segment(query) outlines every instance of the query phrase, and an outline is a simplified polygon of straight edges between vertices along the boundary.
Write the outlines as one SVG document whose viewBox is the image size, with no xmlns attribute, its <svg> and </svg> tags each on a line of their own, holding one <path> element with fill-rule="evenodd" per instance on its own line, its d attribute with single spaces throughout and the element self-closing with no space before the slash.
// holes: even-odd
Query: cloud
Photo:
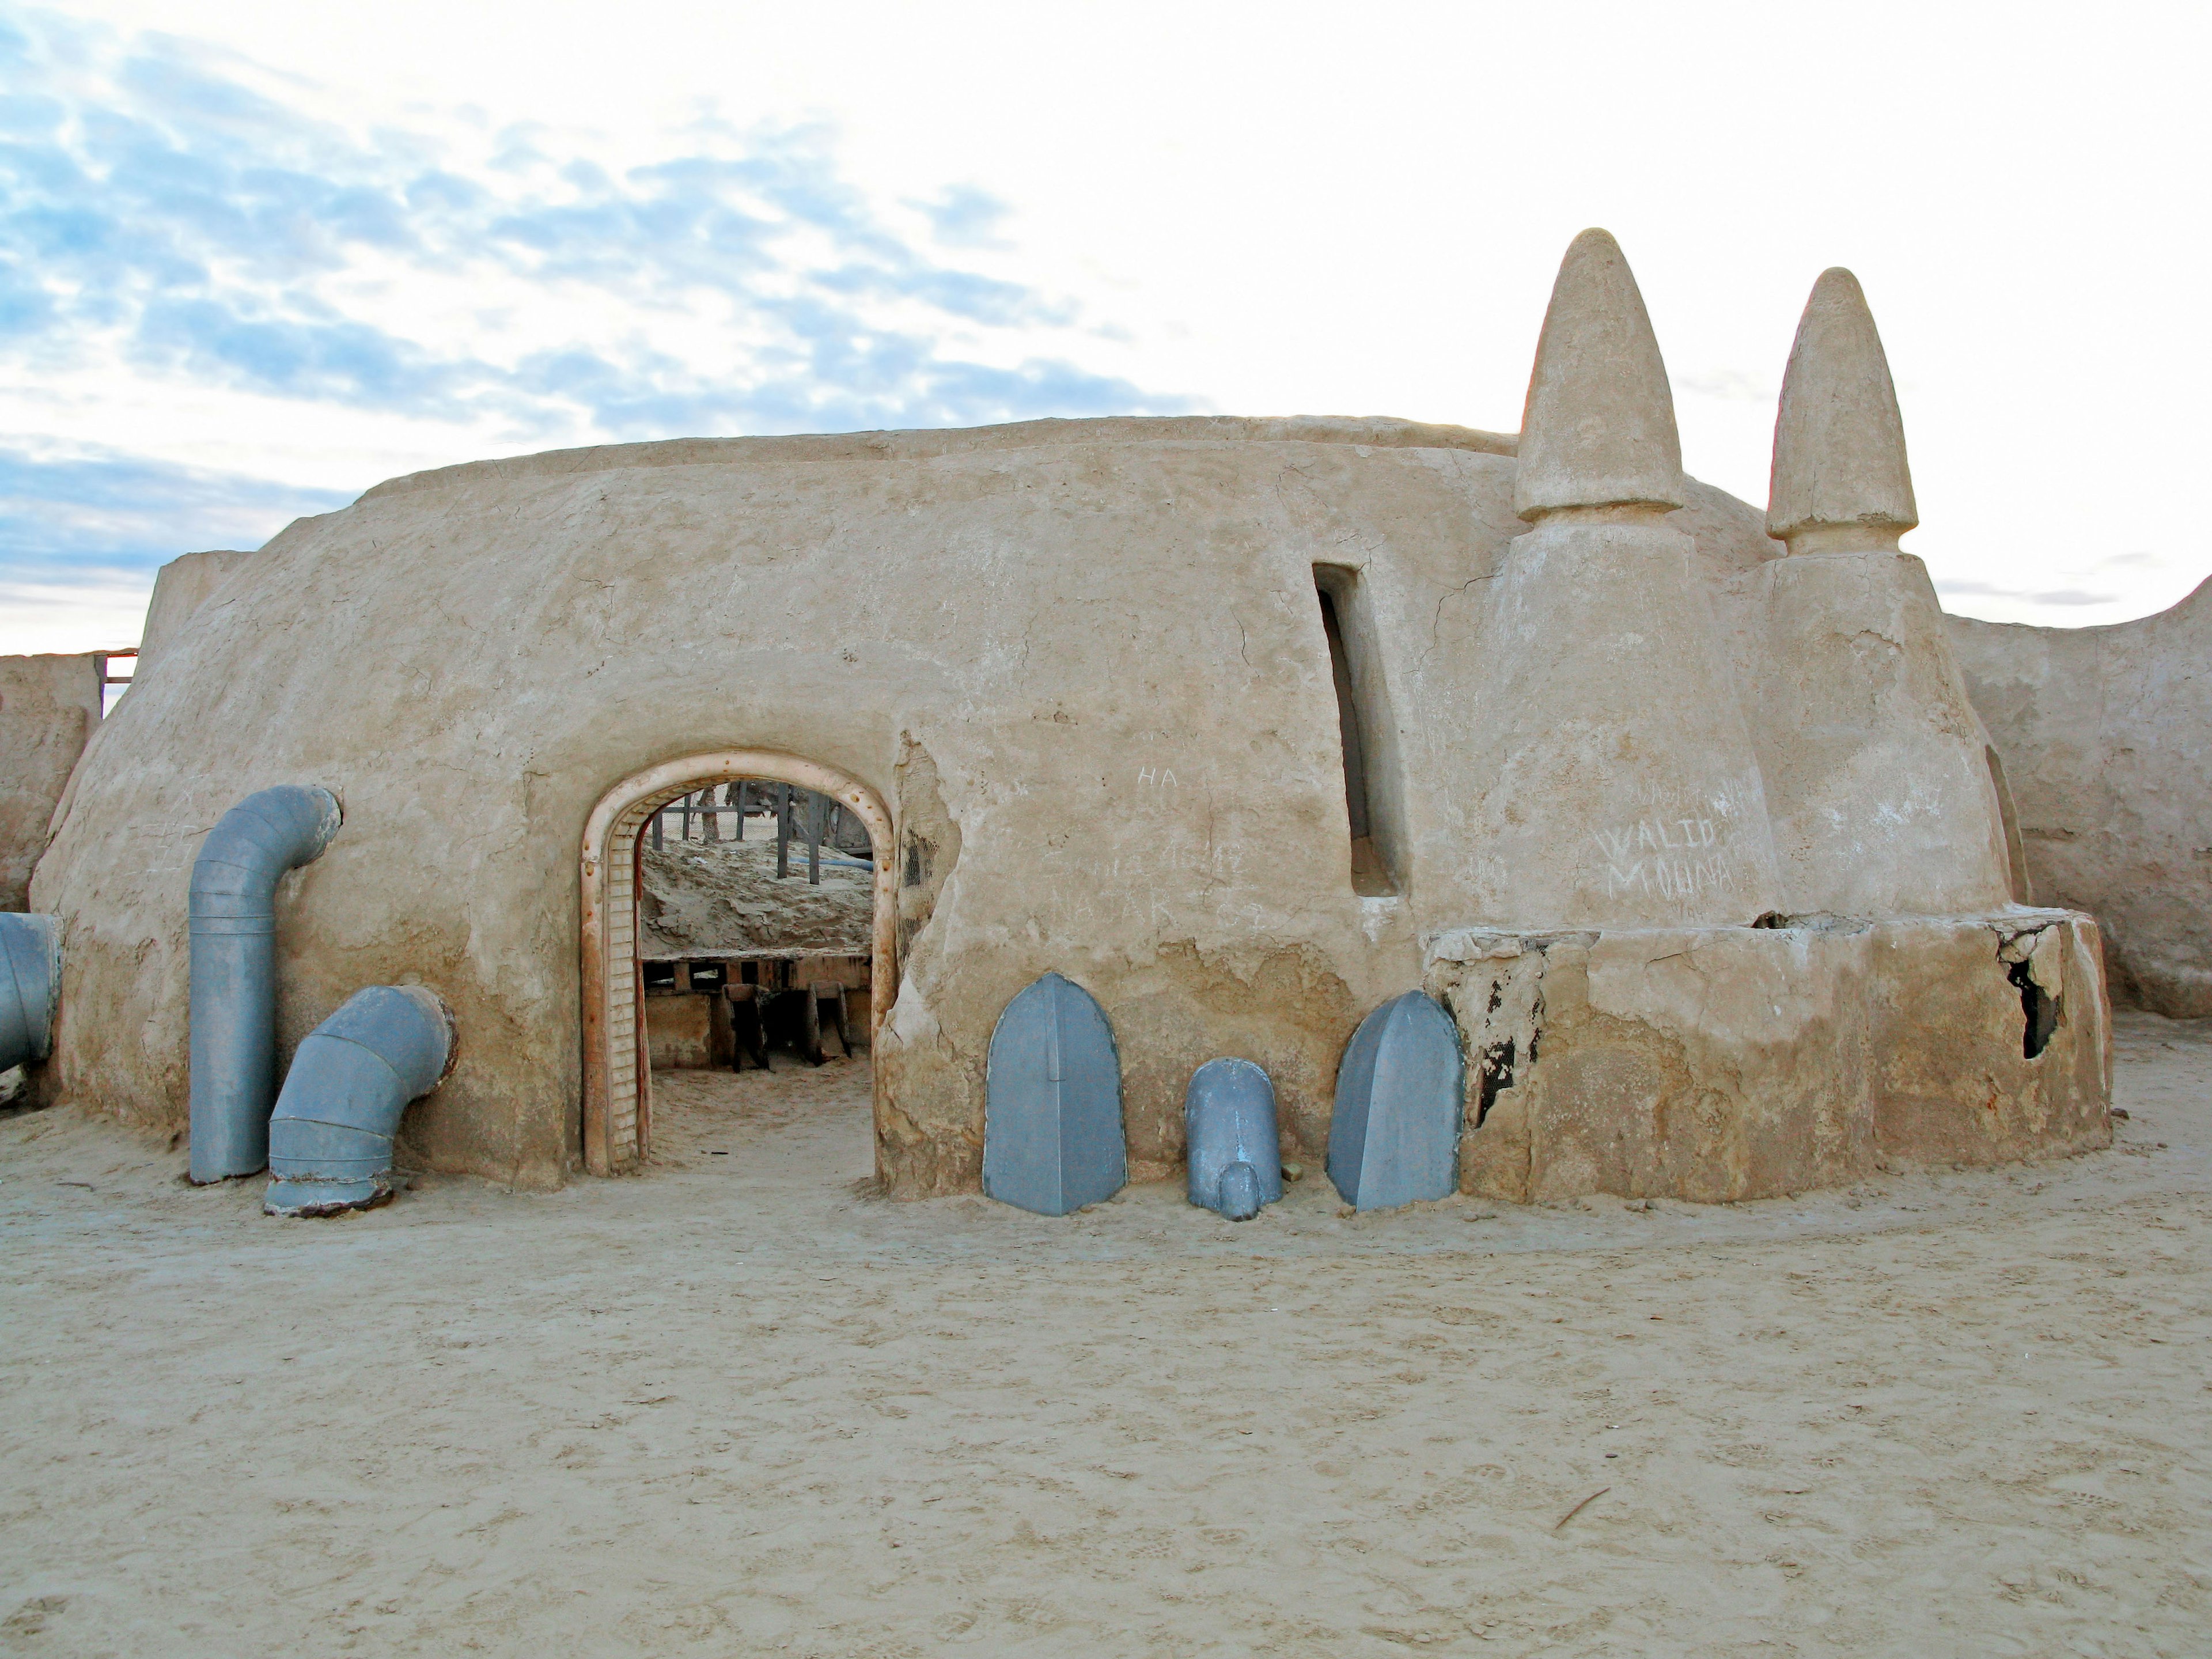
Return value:
<svg viewBox="0 0 2212 1659">
<path fill-rule="evenodd" d="M 411 343 L 374 327 L 349 319 L 313 319 L 282 314 L 253 314 L 208 298 L 161 299 L 147 303 L 140 311 L 131 355 L 149 367 L 276 396 L 313 401 L 337 401 L 420 414 L 458 416 L 465 412 L 469 391 L 484 388 L 499 376 L 486 365 L 440 360 Z"/>
<path fill-rule="evenodd" d="M 495 132 L 471 152 L 461 137 L 424 132 L 354 133 L 247 81 L 252 68 L 166 36 L 118 37 L 40 12 L 16 15 L 15 93 L 0 110 L 0 361 L 46 368 L 109 349 L 138 371 L 262 395 L 449 421 L 495 418 L 505 428 L 562 437 L 670 435 L 678 420 L 753 431 L 843 423 L 932 424 L 1033 413 L 1173 411 L 1192 405 L 1035 352 L 1036 335 L 1063 329 L 1079 345 L 1076 307 L 1024 285 L 944 261 L 899 236 L 874 204 L 839 174 L 831 133 L 819 127 L 741 131 L 710 119 L 685 130 L 686 151 L 623 169 L 570 152 L 542 129 Z M 536 339 L 420 325 L 453 284 L 525 296 Z M 986 246 L 1006 210 L 981 191 L 962 185 L 919 205 L 943 246 Z M 703 354 L 668 343 L 686 331 L 726 343 Z M 994 331 L 1020 333 L 1022 350 L 989 342 Z"/>
<path fill-rule="evenodd" d="M 294 517 L 333 510 L 351 499 L 343 492 L 304 489 L 270 480 L 188 468 L 110 450 L 54 453 L 0 442 L 0 583 L 39 585 L 64 578 L 101 584 L 145 582 L 155 567 L 184 550 L 258 545 Z"/>
<path fill-rule="evenodd" d="M 1006 246 L 1000 229 L 1010 211 L 1006 203 L 972 185 L 957 185 L 944 191 L 935 200 L 911 204 L 930 219 L 938 242 L 952 247 L 999 247 Z"/>
<path fill-rule="evenodd" d="M 1706 372 L 1675 374 L 1673 378 L 1674 389 L 1678 392 L 1724 401 L 1771 404 L 1778 399 L 1778 390 L 1759 379 L 1737 369 L 1725 368 Z"/>
<path fill-rule="evenodd" d="M 351 130 L 308 88 L 234 55 L 170 35 L 135 35 L 0 1 L 0 366 L 35 409 L 39 388 L 69 383 L 78 410 L 146 387 L 162 406 L 219 410 L 227 396 L 315 407 L 343 419 L 437 422 L 441 435 L 412 442 L 506 448 L 679 435 L 975 424 L 1048 416 L 1183 412 L 1194 399 L 1152 392 L 1076 361 L 1114 331 L 1062 299 L 978 268 L 961 252 L 1005 247 L 1006 204 L 969 185 L 885 208 L 844 178 L 826 127 L 737 128 L 709 112 L 670 135 L 659 155 L 617 160 L 539 125 L 494 128 L 469 110 L 422 116 L 416 129 Z M 99 447 L 0 437 L 0 588 L 66 612 L 73 584 L 108 610 L 163 559 L 198 547 L 258 544 L 291 517 L 342 506 L 344 494 Z"/>
<path fill-rule="evenodd" d="M 2117 603 L 2122 596 L 2113 593 L 2094 592 L 2077 588 L 2033 590 L 2011 587 L 1981 580 L 1961 579 L 1937 579 L 1934 584 L 1941 594 L 2017 599 L 2036 605 L 2066 607 L 2091 606 Z"/>
</svg>

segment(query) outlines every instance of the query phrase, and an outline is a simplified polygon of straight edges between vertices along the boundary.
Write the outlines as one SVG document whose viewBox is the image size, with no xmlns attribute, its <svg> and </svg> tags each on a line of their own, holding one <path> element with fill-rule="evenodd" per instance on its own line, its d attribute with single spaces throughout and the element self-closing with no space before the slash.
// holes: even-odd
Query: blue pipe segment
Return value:
<svg viewBox="0 0 2212 1659">
<path fill-rule="evenodd" d="M 1188 1191 L 1190 1202 L 1238 1222 L 1253 1218 L 1263 1206 L 1280 1200 L 1283 1193 L 1276 1101 L 1271 1081 L 1263 1069 L 1248 1060 L 1222 1058 L 1206 1063 L 1194 1073 L 1186 1092 Z"/>
<path fill-rule="evenodd" d="M 333 793 L 319 787 L 283 786 L 258 792 L 231 809 L 205 837 L 193 866 L 190 890 L 190 1178 L 199 1184 L 255 1173 L 267 1165 L 270 1111 L 276 1090 L 275 890 L 283 875 L 319 857 L 342 823 L 341 807 Z"/>
<path fill-rule="evenodd" d="M 268 1164 L 272 1176 L 263 1203 L 266 1214 L 319 1217 L 373 1206 L 390 1198 L 392 1141 L 406 1104 L 434 1090 L 450 1071 L 455 1055 L 452 1013 L 436 994 L 418 987 L 371 987 L 356 993 L 301 1043 L 270 1119 Z"/>
<path fill-rule="evenodd" d="M 0 1072 L 49 1056 L 59 985 L 60 933 L 56 917 L 21 913 L 0 913 Z"/>
</svg>

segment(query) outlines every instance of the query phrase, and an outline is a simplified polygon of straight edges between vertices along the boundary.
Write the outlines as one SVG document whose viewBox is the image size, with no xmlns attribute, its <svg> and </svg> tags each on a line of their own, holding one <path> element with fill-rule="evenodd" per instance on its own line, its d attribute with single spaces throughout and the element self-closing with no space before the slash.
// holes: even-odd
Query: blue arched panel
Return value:
<svg viewBox="0 0 2212 1659">
<path fill-rule="evenodd" d="M 1106 1016 L 1091 994 L 1056 973 L 1048 973 L 1011 1000 L 994 1029 L 988 1055 L 983 1185 L 988 1196 L 1040 1214 L 1062 1215 L 1109 1197 L 1127 1182 L 1127 1161 L 1118 1057 Z"/>
<path fill-rule="evenodd" d="M 1455 1190 L 1464 1075 L 1457 1031 L 1450 1016 L 1434 1000 L 1415 990 L 1385 1003 L 1362 1022 L 1340 1065 L 1328 1149 L 1328 1171 L 1345 1200 L 1362 1211 L 1443 1198 Z"/>
</svg>

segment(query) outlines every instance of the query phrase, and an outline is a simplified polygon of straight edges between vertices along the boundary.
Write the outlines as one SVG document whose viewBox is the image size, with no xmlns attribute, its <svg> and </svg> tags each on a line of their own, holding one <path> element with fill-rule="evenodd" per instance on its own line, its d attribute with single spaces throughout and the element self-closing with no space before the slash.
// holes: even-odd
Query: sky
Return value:
<svg viewBox="0 0 2212 1659">
<path fill-rule="evenodd" d="M 2149 484 L 2192 498 L 2212 441 L 2203 185 L 2212 8 L 2148 5 L 1417 4 L 775 4 L 382 0 L 373 9 L 257 0 L 79 0 L 65 12 L 0 3 L 0 652 L 103 650 L 136 642 L 155 568 L 181 551 L 258 545 L 296 516 L 335 510 L 386 477 L 471 459 L 599 442 L 1146 413 L 1387 415 L 1512 431 L 1557 259 L 1583 226 L 1611 228 L 1635 268 L 1669 367 L 1689 471 L 1763 504 L 1776 394 L 1800 309 L 1823 267 L 1849 265 L 1869 293 L 1899 382 L 1923 526 L 1907 538 L 1954 611 L 2053 625 L 2108 623 L 2170 606 L 2212 571 L 2212 539 Z"/>
</svg>

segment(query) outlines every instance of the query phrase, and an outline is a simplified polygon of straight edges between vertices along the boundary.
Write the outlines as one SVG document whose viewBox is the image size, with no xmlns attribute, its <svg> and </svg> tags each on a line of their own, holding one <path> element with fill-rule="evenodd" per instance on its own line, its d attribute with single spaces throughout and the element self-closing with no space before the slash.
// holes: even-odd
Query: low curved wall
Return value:
<svg viewBox="0 0 2212 1659">
<path fill-rule="evenodd" d="M 1948 617 L 1949 634 L 1973 701 L 2004 763 L 2036 902 L 2092 912 L 2101 924 L 2114 996 L 2174 1018 L 2212 1017 L 2212 580 L 2165 612 L 2124 623 L 2080 629 L 2054 629 Z"/>
<path fill-rule="evenodd" d="M 91 654 L 0 657 L 0 911 L 23 911 L 34 866 L 47 847 L 49 825 L 70 777 L 101 718 L 102 686 L 99 656 Z"/>
<path fill-rule="evenodd" d="M 1626 930 L 1521 935 L 1469 930 L 1443 935 L 1430 946 L 1426 988 L 1454 1010 L 1471 1060 L 1460 1175 L 1463 1191 L 1519 1202 L 1559 1200 L 1592 1191 L 1726 1203 L 1849 1182 L 1900 1164 L 1992 1164 L 2109 1146 L 2110 1025 L 2095 923 L 2079 913 L 2011 907 L 1982 915 L 1851 921 L 1826 917 L 1766 928 Z"/>
</svg>

